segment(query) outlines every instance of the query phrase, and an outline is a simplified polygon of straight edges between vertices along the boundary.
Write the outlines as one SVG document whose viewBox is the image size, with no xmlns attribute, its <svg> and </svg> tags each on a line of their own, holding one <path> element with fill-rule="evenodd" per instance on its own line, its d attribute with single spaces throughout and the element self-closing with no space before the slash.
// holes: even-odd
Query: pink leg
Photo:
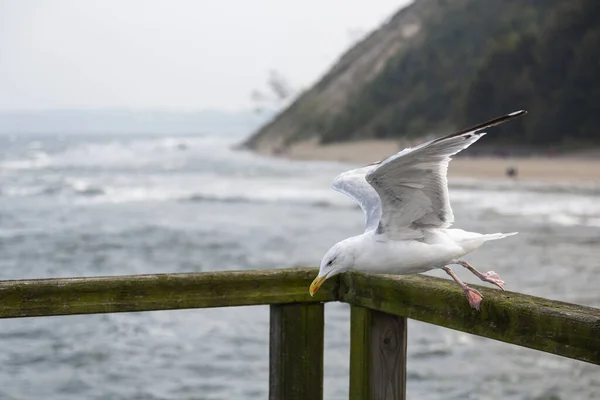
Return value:
<svg viewBox="0 0 600 400">
<path fill-rule="evenodd" d="M 483 281 L 491 283 L 499 287 L 500 289 L 504 290 L 504 281 L 500 279 L 499 275 L 493 271 L 489 271 L 486 273 L 482 273 L 477 270 L 473 267 L 466 261 L 457 260 L 455 263 L 460 265 L 464 267 L 470 271 L 480 279 Z"/>
<path fill-rule="evenodd" d="M 483 298 L 480 292 L 475 289 L 469 287 L 463 282 L 458 277 L 449 267 L 446 266 L 441 268 L 451 276 L 454 280 L 461 288 L 465 294 L 470 305 L 473 309 L 480 310 L 480 303 Z"/>
</svg>

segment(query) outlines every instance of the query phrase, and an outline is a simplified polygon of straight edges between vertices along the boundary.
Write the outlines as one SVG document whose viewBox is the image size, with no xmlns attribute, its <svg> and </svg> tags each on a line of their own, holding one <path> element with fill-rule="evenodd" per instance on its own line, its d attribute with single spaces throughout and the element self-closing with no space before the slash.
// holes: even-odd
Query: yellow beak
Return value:
<svg viewBox="0 0 600 400">
<path fill-rule="evenodd" d="M 327 276 L 322 276 L 324 277 L 318 277 L 314 279 L 310 286 L 309 291 L 310 295 L 313 296 L 319 289 L 323 283 L 327 278 Z"/>
</svg>

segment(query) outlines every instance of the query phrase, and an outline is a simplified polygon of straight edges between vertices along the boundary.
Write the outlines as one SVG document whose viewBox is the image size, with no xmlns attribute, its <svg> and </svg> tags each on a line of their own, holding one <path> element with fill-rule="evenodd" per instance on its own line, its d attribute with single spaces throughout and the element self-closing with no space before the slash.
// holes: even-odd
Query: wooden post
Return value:
<svg viewBox="0 0 600 400">
<path fill-rule="evenodd" d="M 306 399 L 323 400 L 323 367 L 324 337 L 324 305 L 320 303 L 315 304 L 297 303 L 297 304 L 270 305 L 270 353 L 269 400 L 301 400 Z"/>
<path fill-rule="evenodd" d="M 407 335 L 407 319 L 356 306 L 351 306 L 350 381 L 350 400 L 406 400 L 406 357 Z"/>
</svg>

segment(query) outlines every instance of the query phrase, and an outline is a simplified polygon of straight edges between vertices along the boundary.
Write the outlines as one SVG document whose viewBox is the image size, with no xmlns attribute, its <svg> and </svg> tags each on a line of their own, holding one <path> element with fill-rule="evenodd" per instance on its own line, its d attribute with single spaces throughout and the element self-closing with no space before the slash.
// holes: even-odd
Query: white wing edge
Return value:
<svg viewBox="0 0 600 400">
<path fill-rule="evenodd" d="M 381 216 L 381 201 L 375 189 L 367 182 L 365 176 L 374 166 L 367 166 L 344 172 L 337 176 L 332 183 L 332 189 L 344 194 L 354 200 L 361 208 L 365 217 L 365 232 L 371 231 L 377 229 Z"/>
</svg>

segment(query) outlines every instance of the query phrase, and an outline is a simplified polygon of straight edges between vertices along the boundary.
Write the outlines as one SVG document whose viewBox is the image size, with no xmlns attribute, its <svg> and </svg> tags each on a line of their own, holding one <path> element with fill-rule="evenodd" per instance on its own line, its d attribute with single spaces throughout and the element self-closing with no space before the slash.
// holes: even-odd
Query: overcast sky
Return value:
<svg viewBox="0 0 600 400">
<path fill-rule="evenodd" d="M 94 1 L 72 0 L 0 0 L 0 110 L 23 109 L 127 107 L 195 110 L 204 108 L 237 109 L 251 107 L 250 92 L 264 87 L 270 69 L 278 70 L 295 88 L 305 88 L 314 83 L 355 40 L 358 32 L 366 32 L 378 26 L 409 0 L 163 0 L 110 0 Z"/>
</svg>

